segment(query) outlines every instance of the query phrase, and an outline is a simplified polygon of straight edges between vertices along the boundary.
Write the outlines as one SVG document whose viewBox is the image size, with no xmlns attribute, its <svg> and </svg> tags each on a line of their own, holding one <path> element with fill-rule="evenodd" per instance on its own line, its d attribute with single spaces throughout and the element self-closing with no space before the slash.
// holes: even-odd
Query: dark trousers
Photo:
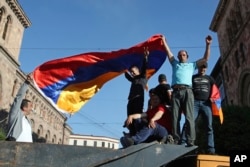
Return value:
<svg viewBox="0 0 250 167">
<path fill-rule="evenodd" d="M 173 133 L 173 137 L 176 143 L 180 143 L 181 141 L 180 125 L 181 113 L 183 112 L 185 116 L 185 121 L 186 131 L 185 136 L 186 134 L 187 143 L 193 144 L 195 140 L 195 132 L 194 115 L 193 111 L 194 107 L 194 98 L 192 90 L 193 89 L 187 88 L 186 89 L 176 90 L 173 91 L 172 104 L 173 104 L 172 109 Z"/>
<path fill-rule="evenodd" d="M 127 108 L 127 116 L 138 113 L 142 113 L 143 112 L 144 98 L 145 97 L 139 96 L 137 97 L 132 99 L 128 101 Z M 131 123 L 133 124 L 128 127 L 130 135 L 135 135 L 136 131 L 135 128 L 134 123 Z"/>
<path fill-rule="evenodd" d="M 127 108 L 127 116 L 132 115 L 130 114 L 141 113 L 143 112 L 144 98 L 145 97 L 139 96 L 137 97 L 132 99 L 128 101 Z"/>
</svg>

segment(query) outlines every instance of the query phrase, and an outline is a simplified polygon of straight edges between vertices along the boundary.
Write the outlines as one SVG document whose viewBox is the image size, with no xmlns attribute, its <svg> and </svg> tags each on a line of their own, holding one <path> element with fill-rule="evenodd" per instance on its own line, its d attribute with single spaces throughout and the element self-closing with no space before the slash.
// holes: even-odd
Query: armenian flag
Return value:
<svg viewBox="0 0 250 167">
<path fill-rule="evenodd" d="M 133 65 L 140 67 L 142 66 L 144 55 L 144 48 L 147 47 L 150 53 L 148 57 L 147 74 L 148 80 L 160 68 L 166 59 L 166 52 L 162 41 L 161 34 L 153 36 L 147 40 L 132 47 L 127 49 L 121 49 L 116 51 L 106 52 L 90 52 L 53 60 L 44 63 L 33 70 L 33 77 L 34 83 L 37 88 L 60 112 L 72 114 L 80 110 L 102 87 L 106 82 L 122 74 Z"/>
<path fill-rule="evenodd" d="M 221 104 L 221 99 L 220 92 L 218 88 L 214 83 L 212 86 L 211 96 L 210 97 L 211 101 L 211 105 L 212 113 L 214 116 L 219 116 L 220 120 L 221 125 L 223 122 L 223 118 L 224 120 Z"/>
</svg>

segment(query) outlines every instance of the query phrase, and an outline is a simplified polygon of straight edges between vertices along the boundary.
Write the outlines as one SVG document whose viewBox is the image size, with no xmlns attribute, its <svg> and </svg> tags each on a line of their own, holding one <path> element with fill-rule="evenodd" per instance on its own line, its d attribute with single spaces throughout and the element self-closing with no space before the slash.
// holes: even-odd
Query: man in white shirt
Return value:
<svg viewBox="0 0 250 167">
<path fill-rule="evenodd" d="M 31 80 L 31 75 L 28 75 L 27 78 L 19 90 L 15 98 L 10 110 L 9 115 L 8 127 L 9 129 L 7 136 L 7 140 L 22 142 L 33 142 L 32 135 L 32 129 L 29 120 L 27 119 L 27 115 L 29 115 L 32 110 L 33 106 L 31 101 L 27 99 L 23 99 L 25 95 Z"/>
</svg>

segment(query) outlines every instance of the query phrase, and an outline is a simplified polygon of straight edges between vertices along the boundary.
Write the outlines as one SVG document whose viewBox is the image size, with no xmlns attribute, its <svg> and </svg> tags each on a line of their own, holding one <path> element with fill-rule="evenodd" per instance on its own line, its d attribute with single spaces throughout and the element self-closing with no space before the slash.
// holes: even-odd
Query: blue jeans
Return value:
<svg viewBox="0 0 250 167">
<path fill-rule="evenodd" d="M 133 120 L 136 131 L 136 134 L 131 137 L 134 141 L 136 145 L 137 144 L 141 143 L 145 141 L 150 137 L 152 137 L 156 140 L 162 139 L 164 136 L 168 136 L 168 133 L 165 127 L 161 126 L 161 125 L 156 123 L 155 122 L 156 126 L 155 128 L 150 128 L 148 127 L 148 123 L 144 121 L 141 120 L 143 119 L 137 119 Z"/>
<path fill-rule="evenodd" d="M 207 138 L 207 142 L 208 152 L 213 153 L 215 152 L 214 143 L 214 138 L 212 122 L 213 122 L 213 118 L 211 108 L 211 104 L 209 100 L 205 101 L 194 100 L 194 115 L 195 121 L 201 113 L 202 117 L 202 120 L 205 122 L 206 126 Z"/>
</svg>

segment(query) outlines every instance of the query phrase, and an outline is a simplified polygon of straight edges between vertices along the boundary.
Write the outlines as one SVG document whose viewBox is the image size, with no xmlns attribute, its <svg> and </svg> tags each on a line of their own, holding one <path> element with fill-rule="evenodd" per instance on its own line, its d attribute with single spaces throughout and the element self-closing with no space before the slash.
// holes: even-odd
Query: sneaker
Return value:
<svg viewBox="0 0 250 167">
<path fill-rule="evenodd" d="M 194 146 L 194 142 L 187 142 L 186 147 L 190 147 Z"/>
<path fill-rule="evenodd" d="M 172 135 L 168 135 L 167 140 L 168 143 L 171 144 L 175 144 L 175 142 Z"/>
<path fill-rule="evenodd" d="M 214 152 L 209 152 L 206 154 L 211 155 L 218 155 Z"/>
<path fill-rule="evenodd" d="M 210 155 L 216 155 L 215 151 L 211 150 L 208 150 L 206 153 Z"/>
<path fill-rule="evenodd" d="M 160 144 L 164 144 L 167 143 L 168 136 L 164 136 L 159 142 Z"/>
<path fill-rule="evenodd" d="M 120 142 L 123 148 L 126 148 L 127 147 L 125 141 L 124 142 L 124 137 L 121 137 L 120 140 Z"/>
<path fill-rule="evenodd" d="M 123 131 L 124 138 L 125 137 L 131 137 L 130 133 L 127 133 Z"/>
<path fill-rule="evenodd" d="M 132 145 L 134 145 L 134 140 L 132 138 L 125 136 L 123 137 L 121 137 L 120 141 L 124 149 L 125 148 L 126 148 Z"/>
</svg>

